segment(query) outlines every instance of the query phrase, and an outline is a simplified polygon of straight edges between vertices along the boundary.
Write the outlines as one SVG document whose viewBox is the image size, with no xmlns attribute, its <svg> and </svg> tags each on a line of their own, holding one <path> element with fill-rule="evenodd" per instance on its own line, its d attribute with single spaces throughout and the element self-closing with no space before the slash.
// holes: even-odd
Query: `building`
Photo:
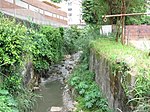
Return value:
<svg viewBox="0 0 150 112">
<path fill-rule="evenodd" d="M 67 7 L 63 8 L 67 13 L 68 23 L 68 25 L 85 25 L 85 23 L 82 19 L 82 0 L 67 0 L 67 2 L 65 1 L 63 1 L 66 6 Z"/>
<path fill-rule="evenodd" d="M 60 11 L 60 7 L 52 3 L 44 1 L 36 0 L 0 0 L 0 11 L 5 14 L 15 17 L 20 19 L 29 21 L 33 22 L 37 24 L 42 24 L 55 26 L 57 27 L 62 26 L 66 27 L 67 25 L 67 13 L 61 10 Z"/>
</svg>

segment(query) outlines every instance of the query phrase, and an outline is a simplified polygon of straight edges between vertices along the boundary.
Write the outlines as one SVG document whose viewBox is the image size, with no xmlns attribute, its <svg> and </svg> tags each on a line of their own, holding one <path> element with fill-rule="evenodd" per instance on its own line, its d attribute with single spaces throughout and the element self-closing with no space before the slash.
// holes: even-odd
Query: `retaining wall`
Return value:
<svg viewBox="0 0 150 112">
<path fill-rule="evenodd" d="M 105 58 L 101 56 L 96 54 L 94 50 L 91 49 L 90 54 L 90 62 L 89 60 L 90 70 L 92 71 L 96 74 L 95 79 L 99 86 L 102 90 L 102 91 L 108 100 L 109 107 L 113 109 L 118 112 L 121 112 L 118 110 L 121 110 L 123 112 L 129 112 L 129 108 L 127 104 L 127 100 L 128 101 L 124 91 L 123 87 L 121 83 L 121 74 L 117 73 L 118 74 L 114 76 L 112 73 L 111 68 L 109 62 Z"/>
</svg>

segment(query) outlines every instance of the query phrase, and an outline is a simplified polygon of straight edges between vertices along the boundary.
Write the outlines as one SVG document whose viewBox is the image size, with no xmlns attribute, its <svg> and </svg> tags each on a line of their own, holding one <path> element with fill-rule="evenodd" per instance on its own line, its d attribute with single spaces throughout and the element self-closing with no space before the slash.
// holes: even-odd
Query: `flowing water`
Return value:
<svg viewBox="0 0 150 112">
<path fill-rule="evenodd" d="M 42 96 L 39 98 L 38 99 L 33 112 L 48 112 L 52 106 L 57 107 L 61 107 L 63 106 L 62 95 L 63 91 L 62 88 L 63 88 L 61 83 L 58 81 L 54 81 L 50 82 L 48 80 L 45 84 L 41 84 L 41 91 L 36 91 L 37 94 Z"/>
<path fill-rule="evenodd" d="M 67 85 L 64 83 L 64 79 L 66 80 L 69 76 L 71 72 L 76 65 L 79 60 L 80 57 L 82 52 L 80 51 L 72 55 L 68 55 L 64 57 L 66 57 L 61 63 L 57 65 L 51 66 L 49 74 L 50 74 L 49 78 L 45 81 L 42 81 L 42 83 L 40 85 L 41 90 L 35 92 L 39 95 L 41 95 L 41 98 L 38 98 L 37 102 L 33 110 L 35 110 L 32 112 L 50 112 L 51 107 L 63 107 L 61 111 L 65 112 L 72 111 L 74 108 L 74 104 L 70 94 L 69 95 L 69 90 Z M 64 86 L 66 87 L 63 87 Z"/>
</svg>

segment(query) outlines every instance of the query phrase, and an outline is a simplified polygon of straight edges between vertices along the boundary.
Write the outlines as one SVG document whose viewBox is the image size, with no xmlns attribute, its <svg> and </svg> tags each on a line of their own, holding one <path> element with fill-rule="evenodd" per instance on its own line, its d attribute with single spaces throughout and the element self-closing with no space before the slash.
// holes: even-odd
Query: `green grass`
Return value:
<svg viewBox="0 0 150 112">
<path fill-rule="evenodd" d="M 137 62 L 136 64 L 139 66 L 141 66 L 141 64 L 143 64 L 147 66 L 147 63 L 150 67 L 150 57 L 148 57 L 148 53 L 141 51 L 131 46 L 122 45 L 121 43 L 116 43 L 113 39 L 109 39 L 103 38 L 104 39 L 99 39 L 91 42 L 91 46 L 94 50 L 95 51 L 102 56 L 106 57 L 109 61 L 117 61 L 115 60 L 119 57 L 122 57 L 131 56 L 135 58 Z"/>
<path fill-rule="evenodd" d="M 90 43 L 91 49 L 91 50 L 95 52 L 99 58 L 100 57 L 106 58 L 112 68 L 114 69 L 118 69 L 118 65 L 116 64 L 116 60 L 120 60 L 122 62 L 127 64 L 125 65 L 121 64 L 120 67 L 121 68 L 127 66 L 130 68 L 134 68 L 136 71 L 136 76 L 135 87 L 131 90 L 126 90 L 127 95 L 131 94 L 130 93 L 130 92 L 134 93 L 133 97 L 129 102 L 134 104 L 134 110 L 136 110 L 144 112 L 150 111 L 150 105 L 148 102 L 150 98 L 150 57 L 147 52 L 141 51 L 137 49 L 132 46 L 129 46 L 123 45 L 120 43 L 115 42 L 113 39 L 103 38 L 90 42 L 92 43 Z M 129 75 L 127 71 L 130 71 L 128 70 L 122 72 L 122 75 Z M 112 75 L 115 75 L 114 72 L 112 71 Z M 133 61 L 133 63 L 130 63 L 130 61 Z M 143 106 L 143 108 L 139 108 L 142 106 Z M 124 87 L 126 86 L 128 85 L 124 85 Z M 128 61 L 126 60 L 127 58 L 128 60 Z"/>
</svg>

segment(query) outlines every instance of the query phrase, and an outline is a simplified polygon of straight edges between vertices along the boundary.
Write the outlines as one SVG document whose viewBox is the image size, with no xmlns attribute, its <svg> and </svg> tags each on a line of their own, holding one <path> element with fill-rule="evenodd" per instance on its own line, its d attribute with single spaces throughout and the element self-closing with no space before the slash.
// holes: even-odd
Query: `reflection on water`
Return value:
<svg viewBox="0 0 150 112">
<path fill-rule="evenodd" d="M 55 81 L 51 82 L 47 82 L 42 86 L 41 87 L 41 91 L 39 91 L 35 92 L 43 97 L 37 99 L 37 102 L 34 108 L 34 111 L 32 112 L 47 112 L 48 109 L 53 106 L 58 107 L 62 107 L 63 103 L 62 98 L 62 94 L 63 90 L 60 88 L 62 88 L 62 84 L 58 81 Z"/>
</svg>

